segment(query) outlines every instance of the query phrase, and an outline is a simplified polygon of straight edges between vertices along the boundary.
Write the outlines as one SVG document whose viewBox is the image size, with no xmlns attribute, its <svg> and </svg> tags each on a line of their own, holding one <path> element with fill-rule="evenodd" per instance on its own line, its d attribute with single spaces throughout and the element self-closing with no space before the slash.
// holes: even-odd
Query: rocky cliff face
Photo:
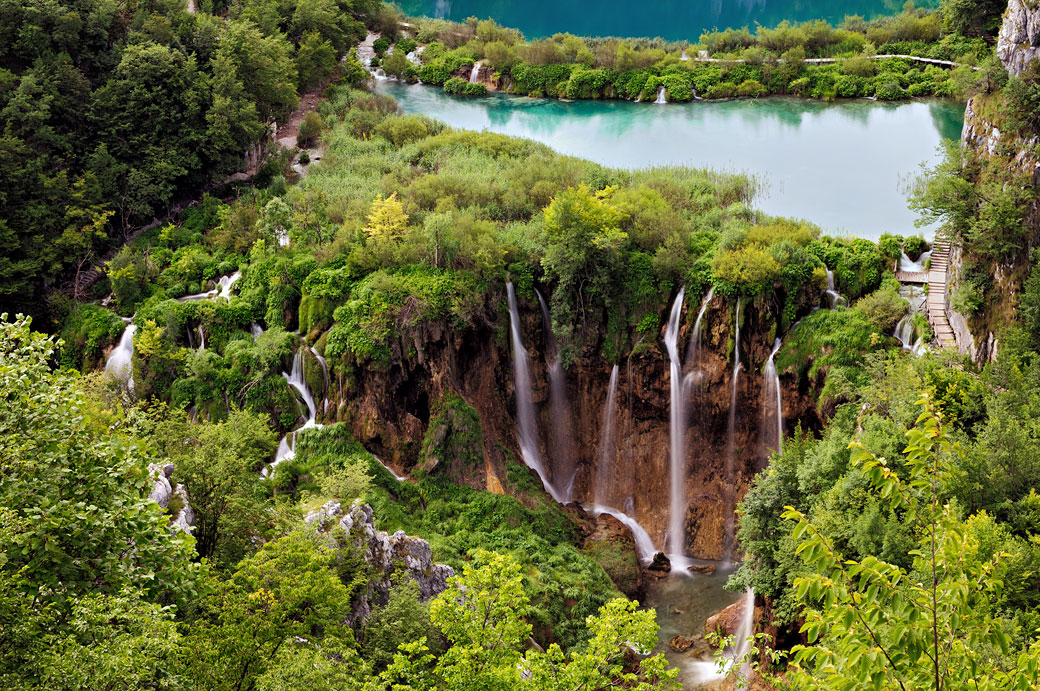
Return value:
<svg viewBox="0 0 1040 691">
<path fill-rule="evenodd" d="M 998 38 L 997 55 L 1010 74 L 1019 75 L 1033 59 L 1040 58 L 1040 5 L 1034 0 L 1010 0 L 1004 16 Z"/>
<path fill-rule="evenodd" d="M 334 526 L 343 529 L 347 543 L 360 550 L 366 561 L 373 569 L 374 574 L 367 591 L 359 599 L 352 616 L 354 622 L 367 620 L 372 606 L 386 603 L 393 578 L 398 572 L 410 578 L 418 585 L 420 601 L 427 601 L 447 588 L 447 579 L 454 575 L 453 569 L 446 565 L 433 563 L 431 547 L 427 541 L 406 535 L 402 530 L 391 534 L 375 529 L 372 507 L 356 501 L 344 514 L 340 502 L 330 501 L 319 510 L 306 515 L 305 522 L 322 532 L 330 532 Z"/>
<path fill-rule="evenodd" d="M 1028 272 L 1030 250 L 1028 246 L 1018 257 L 1006 263 L 991 267 L 993 287 L 997 296 L 985 315 L 968 316 L 957 313 L 948 302 L 947 310 L 959 349 L 981 363 L 995 358 L 998 345 L 996 334 L 1002 325 L 1014 318 L 1017 295 Z M 986 157 L 999 160 L 1010 172 L 1028 174 L 1040 182 L 1040 162 L 1037 158 L 1038 138 L 1023 139 L 1003 133 L 999 125 L 983 116 L 983 100 L 994 96 L 985 95 L 971 98 L 966 106 L 962 140 L 963 145 Z M 998 38 L 997 55 L 1010 75 L 1020 75 L 1034 59 L 1040 58 L 1040 4 L 1032 0 L 1010 0 Z M 955 246 L 951 254 L 951 289 L 947 294 L 952 295 L 961 280 L 962 251 Z M 1040 208 L 1034 203 L 1033 208 L 1027 211 L 1025 223 L 1034 230 L 1031 245 L 1035 245 L 1040 229 Z"/>
<path fill-rule="evenodd" d="M 346 421 L 359 441 L 400 474 L 424 462 L 420 452 L 435 402 L 449 392 L 462 398 L 479 413 L 479 440 L 469 462 L 441 466 L 454 482 L 499 492 L 516 490 L 505 473 L 509 461 L 521 463 L 516 433 L 515 396 L 506 309 L 502 299 L 499 313 L 490 312 L 482 326 L 458 331 L 436 323 L 402 331 L 388 366 L 366 363 L 349 373 L 335 372 L 328 418 Z M 742 371 L 738 380 L 735 432 L 731 446 L 728 431 L 732 375 L 734 303 L 718 297 L 707 309 L 697 385 L 687 399 L 685 495 L 688 501 L 683 521 L 689 556 L 720 560 L 726 553 L 727 516 L 769 454 L 762 443 L 762 368 L 773 343 L 771 302 L 746 305 L 741 333 Z M 634 354 L 620 363 L 615 418 L 615 448 L 608 451 L 606 503 L 634 517 L 646 529 L 658 549 L 664 548 L 669 517 L 670 491 L 669 455 L 670 381 L 668 358 L 661 338 L 637 347 Z M 559 417 L 553 415 L 544 347 L 547 341 L 536 301 L 521 301 L 522 332 L 532 367 L 532 397 L 537 409 L 541 452 L 551 472 L 574 466 L 564 455 L 575 454 L 574 499 L 593 502 L 603 429 L 602 424 L 611 366 L 593 349 L 566 371 L 570 423 L 554 432 Z M 813 428 L 817 419 L 811 399 L 797 390 L 792 377 L 781 374 L 785 418 Z M 678 346 L 685 353 L 699 303 L 695 295 L 686 305 Z M 731 448 L 733 472 L 728 472 Z"/>
</svg>

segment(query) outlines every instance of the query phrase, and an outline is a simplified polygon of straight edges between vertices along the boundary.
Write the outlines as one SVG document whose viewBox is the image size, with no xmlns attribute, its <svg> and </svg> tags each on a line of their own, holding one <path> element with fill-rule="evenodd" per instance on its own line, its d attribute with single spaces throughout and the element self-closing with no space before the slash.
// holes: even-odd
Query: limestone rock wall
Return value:
<svg viewBox="0 0 1040 691">
<path fill-rule="evenodd" d="M 457 483 L 494 491 L 516 491 L 505 472 L 507 460 L 522 463 L 516 436 L 515 396 L 505 300 L 497 312 L 489 307 L 480 327 L 457 330 L 439 323 L 401 330 L 388 364 L 367 363 L 351 368 L 334 365 L 330 410 L 324 421 L 345 420 L 361 443 L 401 475 L 422 464 L 421 447 L 435 401 L 447 391 L 459 396 L 480 413 L 481 440 L 473 462 L 464 467 L 437 468 Z M 689 422 L 686 435 L 685 494 L 689 501 L 684 521 L 689 556 L 716 560 L 725 557 L 726 516 L 769 456 L 762 442 L 762 368 L 772 347 L 776 305 L 768 298 L 746 306 L 741 335 L 742 370 L 738 381 L 732 484 L 729 471 L 728 421 L 732 383 L 734 303 L 720 297 L 712 302 L 704 318 L 702 358 L 696 374 L 699 381 L 686 402 Z M 613 458 L 609 471 L 609 505 L 634 517 L 646 529 L 658 549 L 664 548 L 670 509 L 669 435 L 671 382 L 662 333 L 635 348 L 635 354 L 619 363 Z M 597 346 L 582 354 L 566 372 L 570 423 L 563 431 L 569 450 L 554 449 L 554 424 L 545 351 L 547 340 L 537 302 L 521 300 L 522 332 L 531 363 L 532 397 L 537 410 L 541 452 L 550 470 L 575 466 L 561 461 L 562 453 L 574 453 L 577 469 L 573 498 L 583 502 L 592 502 L 601 443 L 603 412 L 612 364 L 603 359 Z M 798 388 L 794 375 L 781 373 L 786 430 L 792 430 L 796 419 L 809 429 L 820 425 L 812 399 Z M 701 296 L 688 297 L 678 344 L 685 355 Z"/>
<path fill-rule="evenodd" d="M 997 55 L 1010 74 L 1019 75 L 1033 59 L 1040 58 L 1040 5 L 1034 0 L 1010 0 L 1004 16 L 997 42 Z"/>
</svg>

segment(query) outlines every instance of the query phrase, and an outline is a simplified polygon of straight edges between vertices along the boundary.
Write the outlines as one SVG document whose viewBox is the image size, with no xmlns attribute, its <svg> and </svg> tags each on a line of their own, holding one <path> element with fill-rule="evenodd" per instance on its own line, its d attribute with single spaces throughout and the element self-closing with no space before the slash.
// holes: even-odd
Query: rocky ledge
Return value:
<svg viewBox="0 0 1040 691">
<path fill-rule="evenodd" d="M 337 527 L 343 530 L 344 536 L 336 536 L 348 545 L 360 550 L 362 555 L 373 570 L 374 574 L 367 591 L 360 597 L 353 613 L 353 621 L 365 621 L 371 612 L 371 606 L 386 604 L 394 575 L 401 573 L 411 578 L 418 585 L 420 601 L 427 601 L 447 588 L 447 580 L 455 573 L 450 566 L 433 563 L 431 547 L 427 541 L 409 536 L 401 530 L 391 534 L 375 529 L 372 508 L 356 500 L 345 514 L 339 501 L 330 501 L 305 517 L 305 522 L 323 533 L 330 533 Z"/>
</svg>

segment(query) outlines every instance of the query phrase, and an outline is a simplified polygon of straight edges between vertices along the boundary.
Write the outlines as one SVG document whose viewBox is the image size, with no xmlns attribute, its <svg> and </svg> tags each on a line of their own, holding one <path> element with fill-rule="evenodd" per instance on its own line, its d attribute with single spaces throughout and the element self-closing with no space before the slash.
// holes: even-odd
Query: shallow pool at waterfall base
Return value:
<svg viewBox="0 0 1040 691">
<path fill-rule="evenodd" d="M 692 651 L 681 653 L 670 648 L 668 643 L 675 636 L 690 638 L 704 635 L 704 625 L 710 615 L 737 602 L 743 596 L 739 593 L 725 590 L 724 585 L 736 567 L 723 568 L 721 563 L 713 574 L 671 574 L 659 580 L 650 582 L 647 589 L 646 605 L 655 609 L 657 614 L 656 619 L 660 628 L 655 653 L 664 653 L 669 662 L 680 670 L 680 679 L 684 689 L 697 689 L 707 682 L 717 680 L 719 676 L 715 661 L 710 655 L 699 656 Z"/>
<path fill-rule="evenodd" d="M 883 233 L 914 235 L 921 232 L 930 237 L 935 229 L 915 227 L 916 214 L 907 206 L 909 188 L 924 164 L 931 166 L 939 161 L 941 140 L 959 138 L 963 120 L 964 104 L 938 100 L 886 103 L 861 99 L 832 103 L 782 97 L 662 105 L 603 100 L 566 102 L 495 94 L 479 99 L 453 97 L 434 87 L 381 80 L 377 88 L 397 98 L 405 113 L 420 113 L 442 121 L 455 128 L 496 132 L 542 142 L 562 153 L 589 159 L 607 166 L 631 169 L 665 165 L 687 166 L 754 175 L 760 187 L 752 205 L 768 214 L 807 219 L 832 235 L 850 235 L 876 240 Z"/>
</svg>

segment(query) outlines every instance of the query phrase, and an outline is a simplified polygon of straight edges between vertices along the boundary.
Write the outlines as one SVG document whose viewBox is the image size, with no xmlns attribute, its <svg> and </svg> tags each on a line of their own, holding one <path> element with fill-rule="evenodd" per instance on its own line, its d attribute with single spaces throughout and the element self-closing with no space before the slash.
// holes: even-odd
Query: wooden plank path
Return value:
<svg viewBox="0 0 1040 691">
<path fill-rule="evenodd" d="M 948 267 L 950 247 L 948 243 L 937 240 L 934 245 L 928 275 L 927 309 L 929 322 L 932 327 L 939 345 L 944 348 L 956 346 L 955 336 L 947 318 L 946 305 L 948 278 Z"/>
</svg>

